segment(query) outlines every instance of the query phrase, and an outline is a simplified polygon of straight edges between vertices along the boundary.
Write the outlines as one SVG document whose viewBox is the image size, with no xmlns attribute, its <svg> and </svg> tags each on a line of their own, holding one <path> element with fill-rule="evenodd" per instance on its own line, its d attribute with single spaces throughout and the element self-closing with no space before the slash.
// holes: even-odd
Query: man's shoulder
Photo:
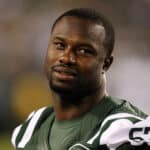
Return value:
<svg viewBox="0 0 150 150">
<path fill-rule="evenodd" d="M 114 97 L 109 97 L 111 96 L 107 97 L 108 102 L 112 105 L 112 108 L 109 115 L 111 114 L 120 113 L 127 113 L 132 114 L 136 116 L 138 116 L 142 118 L 146 118 L 147 116 L 147 114 L 146 114 L 141 110 L 139 108 L 132 104 L 127 100 Z"/>
<path fill-rule="evenodd" d="M 140 149 L 143 149 L 144 143 L 149 144 L 150 141 L 148 140 L 150 132 L 145 132 L 150 129 L 149 128 L 149 122 L 150 118 L 144 113 L 135 106 L 126 100 L 116 98 L 112 97 L 106 97 L 103 102 L 99 104 L 98 108 L 102 108 L 104 110 L 102 111 L 99 109 L 100 112 L 104 112 L 105 114 L 102 119 L 100 123 L 91 133 L 86 140 L 86 142 L 80 143 L 78 143 L 72 146 L 69 150 L 72 150 L 76 148 L 80 149 L 84 147 L 92 147 L 89 149 L 95 149 L 102 146 L 102 150 L 104 145 L 104 148 L 106 145 L 107 149 L 115 149 L 113 150 L 120 149 L 137 149 L 140 145 L 142 148 Z M 147 149 L 147 144 L 146 147 Z"/>
<path fill-rule="evenodd" d="M 35 131 L 38 130 L 47 119 L 55 113 L 52 112 L 54 112 L 52 107 L 43 107 L 37 110 L 32 112 L 25 121 L 26 122 L 24 122 L 15 128 L 12 135 L 12 139 L 11 140 L 14 147 L 24 147 L 24 146 L 28 141 Z"/>
</svg>

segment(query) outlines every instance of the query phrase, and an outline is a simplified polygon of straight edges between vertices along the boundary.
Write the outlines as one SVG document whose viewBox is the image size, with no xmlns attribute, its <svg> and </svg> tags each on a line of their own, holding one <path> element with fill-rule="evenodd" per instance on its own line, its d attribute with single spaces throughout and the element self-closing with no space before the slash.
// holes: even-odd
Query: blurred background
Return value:
<svg viewBox="0 0 150 150">
<path fill-rule="evenodd" d="M 76 7 L 91 7 L 101 12 L 111 21 L 114 26 L 116 34 L 115 53 L 114 52 L 115 60 L 107 75 L 108 83 L 107 83 L 110 95 L 126 99 L 139 107 L 148 114 L 150 114 L 150 55 L 150 0 L 74 0 L 54 0 L 56 1 L 48 0 L 0 0 L 0 77 L 0 149 L 7 150 L 11 150 L 13 149 L 10 142 L 10 138 L 13 128 L 25 119 L 30 112 L 40 107 L 47 105 L 51 105 L 51 95 L 43 71 L 43 64 L 51 28 L 53 22 L 60 14 L 69 9 Z"/>
</svg>

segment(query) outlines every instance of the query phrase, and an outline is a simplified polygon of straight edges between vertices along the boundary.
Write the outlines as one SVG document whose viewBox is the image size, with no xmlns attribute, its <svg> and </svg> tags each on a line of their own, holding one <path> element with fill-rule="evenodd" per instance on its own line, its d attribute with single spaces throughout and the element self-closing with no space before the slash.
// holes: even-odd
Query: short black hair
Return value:
<svg viewBox="0 0 150 150">
<path fill-rule="evenodd" d="M 75 8 L 65 12 L 56 19 L 52 27 L 51 31 L 53 31 L 53 30 L 55 26 L 63 17 L 70 16 L 77 17 L 82 19 L 86 19 L 94 22 L 95 23 L 103 26 L 105 30 L 106 35 L 103 45 L 104 43 L 104 46 L 107 50 L 107 56 L 110 56 L 112 54 L 114 46 L 115 39 L 115 35 L 113 26 L 112 25 L 102 14 L 95 10 L 91 8 Z"/>
</svg>

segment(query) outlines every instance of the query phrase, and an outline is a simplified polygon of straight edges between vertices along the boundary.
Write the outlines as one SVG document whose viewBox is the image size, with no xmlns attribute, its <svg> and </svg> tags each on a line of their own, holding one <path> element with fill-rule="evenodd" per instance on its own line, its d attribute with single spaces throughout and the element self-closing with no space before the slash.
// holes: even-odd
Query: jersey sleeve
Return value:
<svg viewBox="0 0 150 150">
<path fill-rule="evenodd" d="M 15 128 L 12 134 L 12 138 L 11 139 L 12 144 L 16 150 L 17 149 L 20 148 L 20 149 L 25 147 L 25 146 L 30 140 L 36 129 L 39 128 L 40 125 L 46 118 L 50 113 L 51 109 L 50 111 L 47 107 L 43 107 L 36 111 L 32 112 L 24 123 Z"/>
<path fill-rule="evenodd" d="M 134 115 L 126 113 L 119 113 L 108 116 L 104 121 L 103 121 L 100 128 L 94 136 L 90 139 L 89 139 L 87 143 L 92 145 L 93 144 L 97 143 L 96 142 L 100 145 L 106 145 L 109 150 L 121 150 L 123 149 L 119 149 L 125 145 L 127 145 L 124 147 L 137 147 L 142 145 L 145 144 L 148 146 L 146 147 L 150 146 L 150 117 L 148 117 L 145 119 L 143 119 Z"/>
</svg>

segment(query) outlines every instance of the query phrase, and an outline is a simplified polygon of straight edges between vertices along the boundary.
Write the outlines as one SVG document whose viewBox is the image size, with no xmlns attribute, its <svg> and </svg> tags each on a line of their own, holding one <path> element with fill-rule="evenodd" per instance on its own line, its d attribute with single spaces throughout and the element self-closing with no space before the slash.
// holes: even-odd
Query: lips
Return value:
<svg viewBox="0 0 150 150">
<path fill-rule="evenodd" d="M 52 68 L 52 70 L 54 74 L 54 76 L 60 80 L 71 80 L 75 79 L 75 78 L 77 75 L 77 71 L 74 69 L 68 67 L 60 66 L 56 66 Z"/>
</svg>

